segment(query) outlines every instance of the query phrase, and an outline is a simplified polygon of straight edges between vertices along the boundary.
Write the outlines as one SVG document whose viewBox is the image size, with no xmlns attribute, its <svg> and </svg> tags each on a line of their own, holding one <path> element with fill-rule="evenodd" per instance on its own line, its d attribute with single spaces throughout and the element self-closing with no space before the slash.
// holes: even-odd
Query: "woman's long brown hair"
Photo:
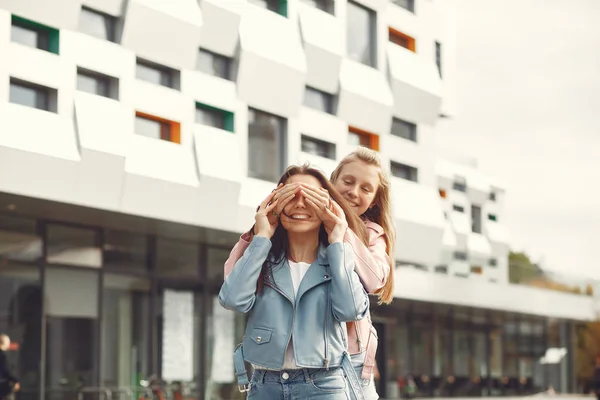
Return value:
<svg viewBox="0 0 600 400">
<path fill-rule="evenodd" d="M 309 175 L 314 177 L 319 181 L 323 188 L 328 191 L 331 199 L 340 205 L 345 215 L 349 228 L 368 246 L 368 234 L 365 225 L 362 221 L 349 207 L 346 202 L 337 190 L 322 172 L 307 163 L 301 166 L 293 165 L 289 166 L 280 178 L 278 184 L 286 184 L 290 177 L 296 175 Z M 272 246 L 266 261 L 263 265 L 260 277 L 257 283 L 258 292 L 262 291 L 265 277 L 271 275 L 272 268 L 280 264 L 282 260 L 288 257 L 289 253 L 289 245 L 287 232 L 280 222 L 271 238 Z M 322 223 L 319 232 L 319 242 L 325 246 L 329 246 L 328 235 Z M 274 284 L 273 279 L 270 284 Z"/>
</svg>

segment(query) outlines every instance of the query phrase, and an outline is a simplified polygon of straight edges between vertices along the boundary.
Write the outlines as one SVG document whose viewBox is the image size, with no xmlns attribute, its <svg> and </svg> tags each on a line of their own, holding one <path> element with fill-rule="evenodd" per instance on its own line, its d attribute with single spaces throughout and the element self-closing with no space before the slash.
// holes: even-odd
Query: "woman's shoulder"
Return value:
<svg viewBox="0 0 600 400">
<path fill-rule="evenodd" d="M 364 222 L 366 226 L 369 231 L 372 231 L 378 235 L 382 235 L 384 232 L 383 228 L 378 224 L 370 220 L 366 219 L 365 218 Z"/>
</svg>

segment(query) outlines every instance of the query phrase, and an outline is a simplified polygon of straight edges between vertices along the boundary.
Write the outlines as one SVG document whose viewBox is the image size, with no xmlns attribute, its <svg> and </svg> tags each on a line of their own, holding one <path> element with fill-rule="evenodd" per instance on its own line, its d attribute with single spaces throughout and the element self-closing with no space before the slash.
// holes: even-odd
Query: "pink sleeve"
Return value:
<svg viewBox="0 0 600 400">
<path fill-rule="evenodd" d="M 355 256 L 355 271 L 359 276 L 362 283 L 368 293 L 373 293 L 384 286 L 386 282 L 393 264 L 386 251 L 385 233 L 380 226 L 371 222 L 367 222 L 367 229 L 369 236 L 369 247 L 367 248 L 356 234 L 349 229 L 344 237 L 344 241 L 352 246 Z"/>
<path fill-rule="evenodd" d="M 236 263 L 243 255 L 250 243 L 252 238 L 248 231 L 240 236 L 239 240 L 233 248 L 230 253 L 229 257 L 226 261 L 224 265 L 224 276 L 225 278 L 230 274 L 234 267 Z"/>
</svg>

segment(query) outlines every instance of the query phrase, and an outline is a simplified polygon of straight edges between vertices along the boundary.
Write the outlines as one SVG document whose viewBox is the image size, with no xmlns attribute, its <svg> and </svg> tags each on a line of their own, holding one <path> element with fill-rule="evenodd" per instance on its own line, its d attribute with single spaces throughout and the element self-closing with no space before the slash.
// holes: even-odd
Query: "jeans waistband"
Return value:
<svg viewBox="0 0 600 400">
<path fill-rule="evenodd" d="M 307 382 L 324 377 L 333 376 L 338 376 L 345 377 L 341 367 L 329 368 L 331 369 L 307 368 L 275 371 L 262 369 L 255 370 L 253 376 L 253 380 L 260 382 L 294 383 L 301 382 Z"/>
</svg>

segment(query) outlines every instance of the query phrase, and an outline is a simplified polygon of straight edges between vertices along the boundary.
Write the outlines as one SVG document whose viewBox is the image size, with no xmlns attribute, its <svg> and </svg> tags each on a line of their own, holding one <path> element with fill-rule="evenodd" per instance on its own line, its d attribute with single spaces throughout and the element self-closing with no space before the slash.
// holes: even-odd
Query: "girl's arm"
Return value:
<svg viewBox="0 0 600 400">
<path fill-rule="evenodd" d="M 369 308 L 369 299 L 355 271 L 354 255 L 349 245 L 342 242 L 337 242 L 328 246 L 327 251 L 331 274 L 331 297 L 333 314 L 338 321 L 345 322 L 363 319 L 367 315 Z"/>
<path fill-rule="evenodd" d="M 383 229 L 376 223 L 369 221 L 367 223 L 367 229 L 369 236 L 369 247 L 367 248 L 356 234 L 348 228 L 344 237 L 344 242 L 348 243 L 351 247 L 355 256 L 355 270 L 368 293 L 373 293 L 384 286 L 390 273 L 393 263 L 386 250 L 387 246 Z"/>
</svg>

